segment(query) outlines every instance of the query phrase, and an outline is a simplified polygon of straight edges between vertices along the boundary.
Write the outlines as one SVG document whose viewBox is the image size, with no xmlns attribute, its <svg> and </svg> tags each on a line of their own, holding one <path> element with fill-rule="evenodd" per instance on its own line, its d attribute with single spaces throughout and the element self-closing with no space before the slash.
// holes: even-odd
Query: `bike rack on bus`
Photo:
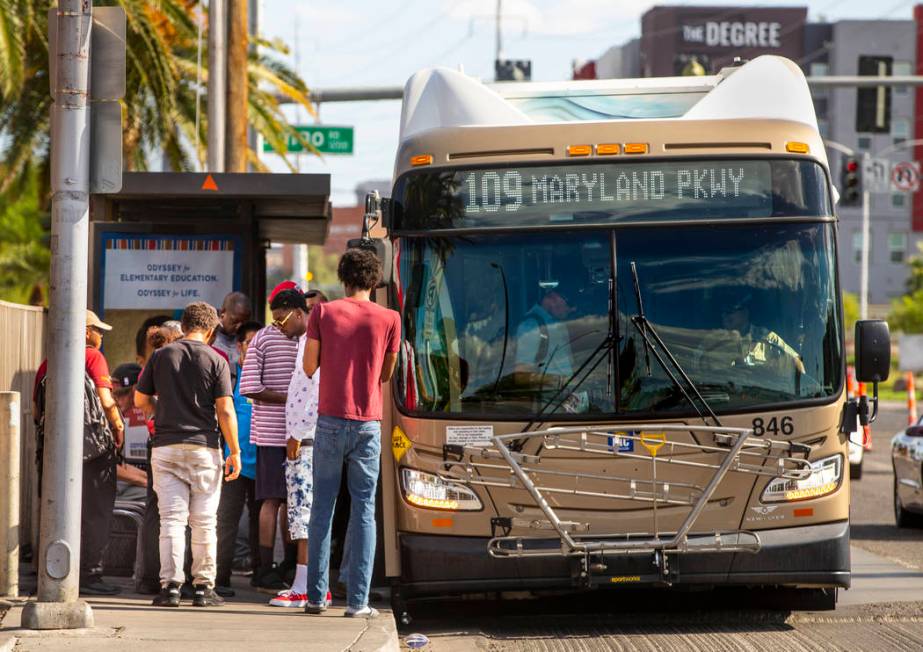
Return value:
<svg viewBox="0 0 923 652">
<path fill-rule="evenodd" d="M 813 471 L 806 458 L 811 449 L 808 445 L 755 437 L 751 429 L 673 424 L 566 427 L 494 436 L 489 446 L 465 446 L 462 461 L 445 461 L 446 478 L 483 486 L 526 490 L 546 519 L 511 518 L 503 536 L 493 536 L 488 544 L 488 553 L 495 558 L 552 557 L 582 557 L 581 575 L 589 582 L 590 573 L 605 570 L 604 555 L 652 553 L 661 582 L 670 583 L 668 555 L 689 553 L 758 552 L 762 543 L 757 533 L 745 530 L 692 533 L 694 525 L 728 471 L 799 480 L 808 478 Z M 561 520 L 544 495 L 553 493 L 652 503 L 653 532 L 612 535 L 588 534 L 590 524 Z M 573 451 L 650 462 L 650 478 L 594 474 L 543 468 L 542 453 L 528 455 L 521 444 L 540 439 L 539 451 Z M 713 470 L 712 476 L 704 487 L 689 483 L 657 481 L 657 466 L 663 464 Z M 676 532 L 661 532 L 658 527 L 657 505 L 686 506 L 690 510 Z M 509 535 L 512 527 L 554 531 L 560 539 L 560 547 L 548 547 L 548 537 Z M 611 491 L 591 491 L 580 487 L 581 480 L 608 482 L 616 487 Z M 573 480 L 573 488 L 540 484 L 541 476 Z M 679 453 L 704 453 L 709 459 L 687 459 Z M 671 436 L 691 434 L 694 442 L 673 440 Z M 630 441 L 636 443 L 623 451 L 620 444 Z M 713 443 L 696 443 L 706 438 Z M 710 460 L 716 455 L 721 461 Z"/>
</svg>

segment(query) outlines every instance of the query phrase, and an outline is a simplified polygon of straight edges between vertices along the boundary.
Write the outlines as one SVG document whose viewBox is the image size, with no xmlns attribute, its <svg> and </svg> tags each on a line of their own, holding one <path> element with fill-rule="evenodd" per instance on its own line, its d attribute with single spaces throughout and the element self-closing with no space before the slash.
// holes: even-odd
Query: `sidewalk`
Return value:
<svg viewBox="0 0 923 652">
<path fill-rule="evenodd" d="M 82 652 L 105 652 L 119 650 L 138 652 L 176 650 L 180 649 L 269 652 L 273 650 L 299 650 L 373 652 L 380 650 L 390 652 L 399 650 L 396 627 L 391 611 L 380 606 L 381 616 L 373 620 L 343 618 L 343 605 L 331 607 L 323 616 L 307 616 L 300 610 L 268 607 L 268 597 L 252 591 L 244 578 L 234 577 L 237 595 L 220 608 L 194 608 L 185 603 L 178 609 L 155 608 L 150 605 L 151 597 L 130 593 L 128 581 L 111 580 L 124 588 L 122 595 L 110 598 L 87 598 L 93 609 L 96 627 L 86 630 L 31 631 L 19 628 L 23 601 L 18 602 L 6 616 L 0 629 L 0 652 L 14 649 L 18 652 L 64 650 Z"/>
</svg>

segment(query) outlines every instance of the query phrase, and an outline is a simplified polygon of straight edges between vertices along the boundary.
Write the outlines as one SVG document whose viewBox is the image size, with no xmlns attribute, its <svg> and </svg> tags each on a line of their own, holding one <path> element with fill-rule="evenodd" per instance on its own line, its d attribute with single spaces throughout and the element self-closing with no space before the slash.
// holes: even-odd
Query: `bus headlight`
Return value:
<svg viewBox="0 0 923 652">
<path fill-rule="evenodd" d="M 783 478 L 775 478 L 768 484 L 761 497 L 761 501 L 765 503 L 780 502 L 791 502 L 820 497 L 834 492 L 839 486 L 842 477 L 843 459 L 840 453 L 811 463 L 812 473 L 809 478 L 801 480 L 794 480 Z"/>
<path fill-rule="evenodd" d="M 469 487 L 461 483 L 449 481 L 433 474 L 405 467 L 401 469 L 402 487 L 406 501 L 413 505 L 429 509 L 459 511 L 477 511 L 482 509 L 482 504 L 476 493 Z"/>
</svg>

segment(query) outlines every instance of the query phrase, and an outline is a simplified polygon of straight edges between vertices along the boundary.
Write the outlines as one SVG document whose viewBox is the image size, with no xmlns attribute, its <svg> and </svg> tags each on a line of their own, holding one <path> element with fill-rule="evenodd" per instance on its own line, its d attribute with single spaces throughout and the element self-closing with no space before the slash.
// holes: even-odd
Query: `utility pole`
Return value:
<svg viewBox="0 0 923 652">
<path fill-rule="evenodd" d="M 497 0 L 496 5 L 496 16 L 495 20 L 496 36 L 495 57 L 495 61 L 499 61 L 501 59 L 502 49 L 502 0 Z"/>
<path fill-rule="evenodd" d="M 227 57 L 226 48 L 227 26 L 225 7 L 225 0 L 209 0 L 208 47 L 208 96 L 207 115 L 208 119 L 207 140 L 207 168 L 209 172 L 223 172 L 225 160 L 226 82 L 226 69 Z"/>
<path fill-rule="evenodd" d="M 868 187 L 869 181 L 863 172 L 862 179 L 862 208 L 861 229 L 862 237 L 860 279 L 860 319 L 868 319 L 869 266 L 870 258 L 870 193 Z M 870 154 L 866 150 L 863 154 L 863 171 L 867 170 L 870 159 Z"/>
<path fill-rule="evenodd" d="M 227 71 L 227 117 L 225 129 L 225 172 L 247 172 L 247 154 L 248 73 L 247 69 L 249 36 L 249 23 L 248 0 L 226 0 L 228 16 Z"/>
<path fill-rule="evenodd" d="M 249 13 L 249 35 L 254 36 L 259 36 L 260 14 L 260 10 L 261 0 L 251 0 L 248 5 Z M 258 131 L 248 124 L 248 146 L 254 152 L 258 151 L 259 144 Z M 250 38 L 250 50 L 251 54 L 258 54 L 259 48 L 255 39 Z"/>
<path fill-rule="evenodd" d="M 85 362 L 84 358 L 87 279 L 90 169 L 90 119 L 88 95 L 90 65 L 91 3 L 84 0 L 59 0 L 55 16 L 57 47 L 56 75 L 53 89 L 51 171 L 52 209 L 48 376 L 37 602 L 27 603 L 21 621 L 25 628 L 40 629 L 93 627 L 93 616 L 88 604 L 78 601 L 79 581 L 82 477 L 82 434 Z"/>
</svg>

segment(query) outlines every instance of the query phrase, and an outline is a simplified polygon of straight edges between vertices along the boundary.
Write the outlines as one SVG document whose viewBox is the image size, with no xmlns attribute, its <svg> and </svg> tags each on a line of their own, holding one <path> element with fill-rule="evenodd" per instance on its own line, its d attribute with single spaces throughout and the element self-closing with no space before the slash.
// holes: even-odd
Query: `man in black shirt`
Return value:
<svg viewBox="0 0 923 652">
<path fill-rule="evenodd" d="M 188 523 L 192 531 L 194 606 L 220 606 L 224 602 L 214 591 L 216 568 L 216 524 L 221 482 L 220 428 L 230 453 L 225 463 L 226 480 L 235 480 L 242 469 L 228 363 L 208 343 L 218 323 L 217 312 L 208 303 L 196 302 L 187 306 L 182 317 L 183 338 L 155 352 L 140 376 L 135 393 L 135 405 L 147 415 L 154 414 L 155 428 L 151 459 L 154 488 L 158 498 L 160 514 L 161 592 L 153 602 L 155 606 L 179 606 L 185 551 L 185 530 Z"/>
</svg>

